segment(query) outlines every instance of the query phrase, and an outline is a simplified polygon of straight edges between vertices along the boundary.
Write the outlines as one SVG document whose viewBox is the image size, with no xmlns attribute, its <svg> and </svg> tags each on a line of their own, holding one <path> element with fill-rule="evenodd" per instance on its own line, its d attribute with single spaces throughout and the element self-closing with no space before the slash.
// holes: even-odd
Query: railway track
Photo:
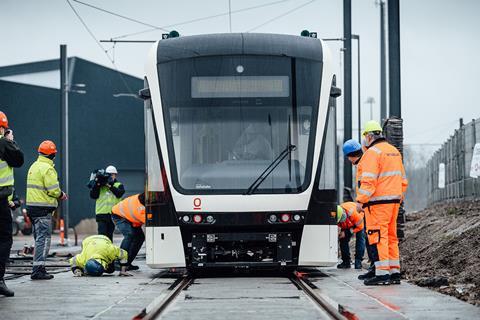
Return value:
<svg viewBox="0 0 480 320">
<path fill-rule="evenodd" d="M 189 287 L 197 280 L 207 281 L 216 279 L 195 278 L 185 275 L 174 282 L 168 289 L 167 294 L 159 297 L 155 300 L 139 314 L 132 319 L 158 319 L 166 317 L 171 312 L 166 312 L 167 308 L 175 302 L 183 291 L 188 291 L 183 294 L 186 301 L 204 300 L 209 301 L 214 300 L 219 301 L 216 306 L 223 306 L 217 311 L 223 314 L 228 312 L 229 300 L 233 301 L 236 299 L 245 299 L 261 301 L 264 299 L 260 293 L 258 296 L 243 296 L 234 298 L 230 298 L 221 294 L 222 290 L 218 288 L 210 290 L 215 295 L 198 296 L 189 295 Z M 296 272 L 286 278 L 298 289 L 302 291 L 308 299 L 314 303 L 319 309 L 317 316 L 322 319 L 346 320 L 345 319 L 353 320 L 357 319 L 354 315 L 344 310 L 342 306 L 337 304 L 321 293 L 321 291 L 300 273 Z M 272 294 L 266 288 L 265 296 L 265 300 L 271 299 L 274 304 L 282 305 L 282 301 L 286 299 L 300 299 L 297 292 L 296 296 L 283 293 L 275 297 L 267 297 Z M 181 319 L 184 317 L 177 314 L 169 316 L 174 319 Z M 280 282 L 284 287 L 286 283 L 284 278 L 265 278 L 268 279 L 284 279 Z M 283 315 L 290 319 L 296 314 L 294 313 Z M 285 312 L 297 312 L 286 307 Z M 295 289 L 290 286 L 286 289 L 290 292 Z M 210 309 L 211 315 L 215 313 L 215 309 Z M 279 291 L 285 291 L 285 287 L 277 289 Z M 202 319 L 201 315 L 196 314 L 196 318 Z M 239 279 L 256 279 L 254 278 L 236 278 Z M 257 290 L 261 290 L 261 286 L 257 286 Z M 180 307 L 175 309 L 189 309 Z M 212 319 L 216 319 L 215 314 Z M 230 280 L 235 278 L 226 278 Z M 261 278 L 257 278 L 261 282 Z M 228 285 L 227 281 L 224 285 Z M 203 285 L 208 286 L 208 283 Z M 229 290 L 234 290 L 233 287 Z"/>
</svg>

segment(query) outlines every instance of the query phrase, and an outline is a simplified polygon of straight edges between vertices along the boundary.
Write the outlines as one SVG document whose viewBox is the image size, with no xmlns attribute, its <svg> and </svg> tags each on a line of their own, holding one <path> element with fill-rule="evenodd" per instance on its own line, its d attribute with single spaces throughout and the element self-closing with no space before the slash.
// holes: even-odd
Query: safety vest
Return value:
<svg viewBox="0 0 480 320">
<path fill-rule="evenodd" d="M 408 184 L 400 152 L 393 146 L 388 143 L 383 139 L 369 147 L 363 156 L 359 164 L 360 178 L 359 176 L 360 185 L 357 189 L 357 196 L 356 201 L 368 205 L 387 203 L 399 203 L 404 200 Z"/>
<path fill-rule="evenodd" d="M 114 245 L 113 244 L 108 237 L 101 235 L 95 235 L 87 237 L 83 240 L 82 245 L 82 249 L 81 253 L 77 255 L 70 259 L 70 266 L 75 267 L 84 268 L 87 261 L 91 259 L 94 259 L 101 263 L 105 270 L 108 266 L 108 265 L 118 259 L 123 264 L 127 263 L 128 255 L 126 251 Z"/>
<path fill-rule="evenodd" d="M 27 206 L 36 206 L 57 208 L 58 204 L 57 198 L 61 196 L 62 192 L 59 186 L 58 176 L 54 166 L 54 162 L 50 159 L 44 156 L 40 155 L 36 161 L 30 166 L 27 177 L 27 189 L 26 202 Z"/>
<path fill-rule="evenodd" d="M 15 185 L 14 184 L 14 173 L 13 168 L 9 166 L 7 162 L 2 159 L 0 159 L 0 187 L 11 186 Z M 0 135 L 0 139 L 3 138 L 3 135 Z"/>
<path fill-rule="evenodd" d="M 338 225 L 342 230 L 351 229 L 353 228 L 353 232 L 355 233 L 362 230 L 364 227 L 364 216 L 362 212 L 358 212 L 356 209 L 356 203 L 352 202 L 346 202 L 339 205 L 344 209 L 346 216 L 346 217 L 345 221 L 338 224 Z"/>
<path fill-rule="evenodd" d="M 145 222 L 145 206 L 140 203 L 139 199 L 139 195 L 137 194 L 127 198 L 123 200 L 112 208 L 112 213 L 118 216 L 122 217 L 131 222 L 132 226 L 137 227 L 142 226 Z"/>
<path fill-rule="evenodd" d="M 112 210 L 112 207 L 117 204 L 121 201 L 121 197 L 120 199 L 115 196 L 109 189 L 107 186 L 104 186 L 100 187 L 100 192 L 99 197 L 96 201 L 96 214 L 110 214 Z M 121 184 L 119 181 L 115 182 L 113 186 L 118 188 Z"/>
</svg>

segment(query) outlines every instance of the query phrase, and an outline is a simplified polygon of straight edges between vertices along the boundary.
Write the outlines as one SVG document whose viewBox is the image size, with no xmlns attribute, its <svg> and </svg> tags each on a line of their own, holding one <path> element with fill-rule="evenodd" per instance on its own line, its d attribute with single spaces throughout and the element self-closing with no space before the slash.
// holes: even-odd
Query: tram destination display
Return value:
<svg viewBox="0 0 480 320">
<path fill-rule="evenodd" d="M 191 77 L 191 90 L 192 98 L 253 98 L 282 97 L 289 97 L 290 92 L 289 87 L 289 76 L 215 76 L 209 77 Z"/>
</svg>

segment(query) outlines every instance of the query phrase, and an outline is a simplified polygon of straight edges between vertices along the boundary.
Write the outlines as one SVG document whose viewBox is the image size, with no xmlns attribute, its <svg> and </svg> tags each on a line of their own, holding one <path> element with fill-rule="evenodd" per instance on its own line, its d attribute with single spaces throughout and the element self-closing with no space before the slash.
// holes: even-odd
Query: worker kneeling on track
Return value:
<svg viewBox="0 0 480 320">
<path fill-rule="evenodd" d="M 374 120 L 367 122 L 363 133 L 367 150 L 364 154 L 359 164 L 359 170 L 361 174 L 357 191 L 357 210 L 364 210 L 368 240 L 369 244 L 373 246 L 375 266 L 375 276 L 364 281 L 364 285 L 400 284 L 400 272 L 399 253 L 397 233 L 397 220 L 399 207 L 405 196 L 408 184 L 400 153 L 394 146 L 390 145 L 382 135 L 382 127 Z"/>
<path fill-rule="evenodd" d="M 120 247 L 128 252 L 128 270 L 138 270 L 140 267 L 132 265 L 133 260 L 134 260 L 143 244 L 145 237 L 144 233 L 142 229 L 142 225 L 145 224 L 145 193 L 140 194 L 136 194 L 123 200 L 112 208 L 112 220 L 123 235 L 124 237 Z"/>
<path fill-rule="evenodd" d="M 362 261 L 365 249 L 365 234 L 363 230 L 364 228 L 364 216 L 363 212 L 358 212 L 356 206 L 356 202 L 345 202 L 338 206 L 337 205 L 336 220 L 340 230 L 340 236 L 339 234 L 342 259 L 342 263 L 337 266 L 337 268 L 350 268 L 350 256 L 349 241 L 354 233 L 356 237 L 355 269 L 362 269 Z M 333 211 L 332 215 L 336 213 Z"/>
<path fill-rule="evenodd" d="M 71 269 L 75 276 L 81 276 L 85 275 L 92 276 L 101 276 L 104 272 L 112 274 L 115 271 L 114 262 L 119 259 L 121 269 L 118 276 L 132 276 L 127 270 L 128 253 L 124 250 L 113 244 L 108 237 L 101 235 L 95 235 L 87 237 L 82 241 L 82 252 L 70 259 Z"/>
</svg>

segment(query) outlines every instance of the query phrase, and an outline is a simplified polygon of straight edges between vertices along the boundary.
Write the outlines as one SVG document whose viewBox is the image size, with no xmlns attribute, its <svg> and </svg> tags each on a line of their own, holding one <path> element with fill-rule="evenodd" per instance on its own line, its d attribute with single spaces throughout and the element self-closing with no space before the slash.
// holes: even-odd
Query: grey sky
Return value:
<svg viewBox="0 0 480 320">
<path fill-rule="evenodd" d="M 470 0 L 402 0 L 401 4 L 402 96 L 402 111 L 405 122 L 405 142 L 414 144 L 429 143 L 442 143 L 458 125 L 458 118 L 463 117 L 467 122 L 480 116 L 480 109 L 477 105 L 477 97 L 480 87 L 477 78 L 480 74 L 479 43 L 480 21 L 477 17 L 480 10 L 480 1 Z M 111 63 L 81 24 L 70 8 L 66 0 L 0 0 L 0 38 L 2 42 L 0 53 L 0 66 L 56 58 L 59 54 L 59 44 L 67 43 L 69 56 L 78 56 L 111 67 Z M 84 0 L 86 2 L 117 13 L 158 26 L 164 26 L 202 17 L 228 12 L 228 0 L 215 0 L 193 1 L 182 0 L 170 1 Z M 362 102 L 364 121 L 369 117 L 369 106 L 363 103 L 369 95 L 379 102 L 379 9 L 373 0 L 353 0 L 353 32 L 361 36 Z M 342 0 L 317 0 L 252 32 L 299 34 L 302 29 L 317 31 L 320 37 L 342 37 Z M 148 27 L 103 13 L 70 0 L 99 40 L 148 29 Z M 270 6 L 232 15 L 232 32 L 245 32 L 310 1 L 290 0 Z M 115 50 L 115 62 L 120 70 L 142 78 L 145 58 L 150 45 L 146 44 L 126 45 L 118 44 Z M 217 18 L 173 27 L 183 35 L 229 32 L 228 14 Z M 232 11 L 275 1 L 273 0 L 231 0 Z M 343 71 L 339 43 L 330 43 L 335 61 L 335 68 L 341 84 Z M 129 37 L 133 39 L 160 39 L 162 30 Z M 353 46 L 354 78 L 356 80 L 356 42 Z M 357 97 L 354 91 L 353 101 L 354 119 L 356 119 Z M 377 103 L 372 116 L 379 118 Z M 111 44 L 104 44 L 107 49 L 111 49 Z M 356 91 L 356 81 L 352 85 Z"/>
</svg>

